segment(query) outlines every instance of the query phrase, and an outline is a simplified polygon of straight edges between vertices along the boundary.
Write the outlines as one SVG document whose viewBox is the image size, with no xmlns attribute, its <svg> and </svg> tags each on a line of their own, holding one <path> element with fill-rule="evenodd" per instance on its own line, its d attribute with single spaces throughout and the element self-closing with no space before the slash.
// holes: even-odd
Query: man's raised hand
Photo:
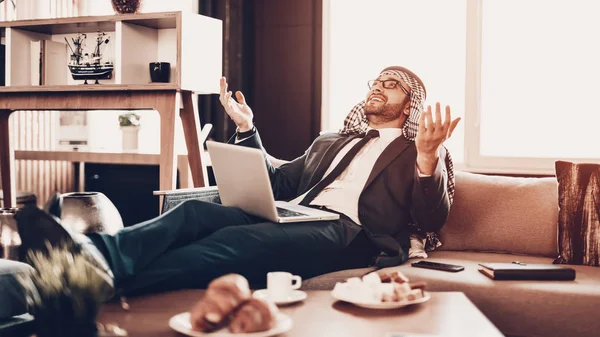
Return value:
<svg viewBox="0 0 600 337">
<path fill-rule="evenodd" d="M 250 107 L 246 103 L 244 95 L 239 91 L 236 92 L 237 103 L 232 97 L 232 92 L 227 90 L 228 85 L 225 77 L 221 77 L 220 82 L 220 95 L 219 99 L 229 117 L 232 119 L 239 129 L 239 132 L 243 132 L 251 130 L 253 127 L 253 113 Z"/>
<path fill-rule="evenodd" d="M 429 175 L 433 173 L 439 154 L 438 150 L 445 140 L 449 138 L 459 122 L 461 117 L 451 120 L 450 106 L 446 106 L 445 111 L 445 118 L 442 122 L 440 102 L 436 102 L 436 117 L 434 122 L 430 105 L 427 110 L 422 113 L 419 120 L 419 128 L 415 143 L 417 151 L 417 165 L 421 173 Z"/>
</svg>

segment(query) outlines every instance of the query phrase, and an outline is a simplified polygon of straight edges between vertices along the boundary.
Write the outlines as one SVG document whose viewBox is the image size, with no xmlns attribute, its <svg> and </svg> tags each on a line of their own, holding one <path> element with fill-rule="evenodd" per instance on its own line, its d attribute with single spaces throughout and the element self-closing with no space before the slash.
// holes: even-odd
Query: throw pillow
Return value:
<svg viewBox="0 0 600 337">
<path fill-rule="evenodd" d="M 558 183 L 559 217 L 558 225 L 559 235 L 559 257 L 554 261 L 557 263 L 600 266 L 600 164 L 578 164 L 562 161 L 557 161 L 555 166 Z"/>
</svg>

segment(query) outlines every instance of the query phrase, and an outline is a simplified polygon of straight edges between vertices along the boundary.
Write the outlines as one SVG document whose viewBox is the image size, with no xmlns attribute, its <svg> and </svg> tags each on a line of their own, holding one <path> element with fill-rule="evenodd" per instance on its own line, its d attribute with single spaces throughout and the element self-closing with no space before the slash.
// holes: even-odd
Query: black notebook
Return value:
<svg viewBox="0 0 600 337">
<path fill-rule="evenodd" d="M 575 269 L 549 264 L 537 264 L 515 263 L 485 263 L 480 265 L 479 271 L 494 280 L 575 280 Z"/>
</svg>

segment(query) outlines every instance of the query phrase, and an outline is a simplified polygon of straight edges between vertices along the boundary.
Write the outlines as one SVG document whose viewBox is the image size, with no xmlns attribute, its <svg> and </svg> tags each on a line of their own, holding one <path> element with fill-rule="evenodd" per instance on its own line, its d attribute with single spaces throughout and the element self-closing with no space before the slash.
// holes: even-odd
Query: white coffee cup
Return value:
<svg viewBox="0 0 600 337">
<path fill-rule="evenodd" d="M 280 300 L 284 300 L 288 299 L 291 294 L 293 290 L 299 289 L 301 287 L 302 281 L 301 277 L 297 275 L 294 275 L 288 272 L 269 272 L 267 275 L 267 291 L 271 299 L 276 301 Z"/>
</svg>

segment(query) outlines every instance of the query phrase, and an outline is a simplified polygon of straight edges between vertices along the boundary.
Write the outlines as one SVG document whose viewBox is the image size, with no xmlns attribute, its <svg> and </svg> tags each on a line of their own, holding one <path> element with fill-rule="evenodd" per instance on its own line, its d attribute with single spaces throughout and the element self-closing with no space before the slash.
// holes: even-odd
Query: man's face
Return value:
<svg viewBox="0 0 600 337">
<path fill-rule="evenodd" d="M 391 75 L 383 75 L 376 79 L 367 95 L 365 109 L 365 113 L 369 121 L 373 123 L 379 124 L 392 121 L 403 117 L 406 118 L 403 114 L 408 116 L 410 112 L 409 108 L 410 104 L 409 96 L 404 92 L 402 88 L 408 90 L 409 86 L 398 77 Z"/>
</svg>

